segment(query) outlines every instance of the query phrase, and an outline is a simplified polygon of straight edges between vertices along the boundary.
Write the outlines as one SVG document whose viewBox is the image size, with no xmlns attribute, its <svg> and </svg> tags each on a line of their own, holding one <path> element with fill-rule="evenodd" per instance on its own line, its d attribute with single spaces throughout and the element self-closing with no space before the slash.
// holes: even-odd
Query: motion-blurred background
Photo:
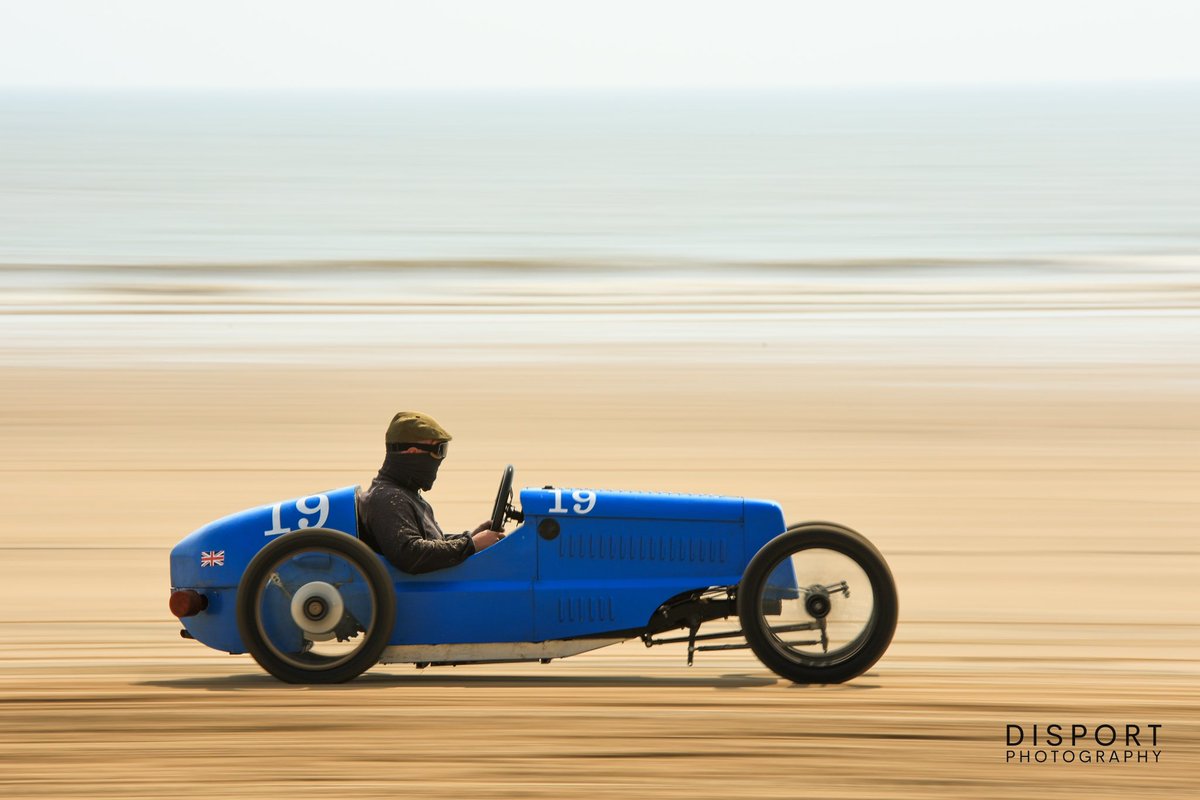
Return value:
<svg viewBox="0 0 1200 800">
<path fill-rule="evenodd" d="M 6 797 L 162 796 L 200 756 L 223 767 L 209 778 L 228 796 L 325 794 L 323 780 L 359 795 L 677 796 L 706 787 L 753 796 L 794 796 L 798 764 L 817 787 L 860 794 L 1011 796 L 1016 790 L 1181 796 L 1200 767 L 1198 600 L 1200 313 L 1200 14 L 1188 3 L 894 3 L 408 4 L 63 2 L 0 6 L 0 464 L 4 476 L 0 542 L 0 779 Z M 717 493 L 778 499 L 791 520 L 831 518 L 865 532 L 890 560 L 901 594 L 901 622 L 891 651 L 869 675 L 841 688 L 794 690 L 737 651 L 682 669 L 683 655 L 628 647 L 553 665 L 464 668 L 428 675 L 381 667 L 350 686 L 309 692 L 274 684 L 246 657 L 220 656 L 179 638 L 166 608 L 168 549 L 203 522 L 251 505 L 371 480 L 389 416 L 404 408 L 433 413 L 456 437 L 431 499 L 448 530 L 472 526 L 486 515 L 501 467 L 516 464 L 518 483 Z M 1165 723 L 1164 762 L 1108 769 L 1004 764 L 1004 723 Z M 497 740 L 516 729 L 527 733 L 477 752 L 460 743 Z"/>
</svg>

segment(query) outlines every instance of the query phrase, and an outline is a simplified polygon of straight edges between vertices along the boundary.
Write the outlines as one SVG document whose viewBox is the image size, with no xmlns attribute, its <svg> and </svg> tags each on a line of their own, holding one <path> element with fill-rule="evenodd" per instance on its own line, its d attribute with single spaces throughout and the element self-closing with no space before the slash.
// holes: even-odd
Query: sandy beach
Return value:
<svg viewBox="0 0 1200 800">
<path fill-rule="evenodd" d="M 502 312 L 487 316 L 492 290 L 453 288 L 448 306 L 423 295 L 361 315 L 360 297 L 312 308 L 234 308 L 230 293 L 160 289 L 134 297 L 114 291 L 11 296 L 2 319 L 0 420 L 6 512 L 0 538 L 0 795 L 15 798 L 167 797 L 190 785 L 229 797 L 579 797 L 792 796 L 805 793 L 892 797 L 1040 795 L 1182 797 L 1200 774 L 1200 624 L 1197 599 L 1200 449 L 1195 280 L 1089 293 L 1031 282 L 1002 297 L 973 281 L 902 304 L 893 290 L 865 298 L 841 286 L 816 295 L 792 281 L 753 283 L 732 301 L 724 288 L 628 293 L 548 320 L 547 299 L 512 290 Z M 726 494 L 777 499 L 789 520 L 832 519 L 862 530 L 888 557 L 900 591 L 901 617 L 893 647 L 868 674 L 844 686 L 798 687 L 777 680 L 746 651 L 702 655 L 690 670 L 679 647 L 647 650 L 636 642 L 555 663 L 427 670 L 381 666 L 347 686 L 310 688 L 279 685 L 246 656 L 230 657 L 181 639 L 167 609 L 167 551 L 205 521 L 251 505 L 370 480 L 380 459 L 383 424 L 400 407 L 430 411 L 455 434 L 455 447 L 430 498 L 448 530 L 486 517 L 502 465 L 515 464 L 518 485 L 554 484 Z M 1005 764 L 1006 724 L 1161 724 L 1158 764 Z M 426 330 L 433 319 L 447 347 L 383 347 Z M 967 294 L 991 308 L 960 308 Z M 345 334 L 320 348 L 319 333 Z"/>
<path fill-rule="evenodd" d="M 551 800 L 1188 798 L 1200 795 L 1200 53 L 1200 4 L 1111 2 L 1081 15 L 1078 3 L 483 3 L 203 3 L 49 1 L 0 9 L 0 800 L 502 798 Z M 490 513 L 504 465 L 514 465 L 516 485 L 710 494 L 778 501 L 788 523 L 829 520 L 861 531 L 889 561 L 899 595 L 892 645 L 869 670 L 843 685 L 796 685 L 780 679 L 747 650 L 701 651 L 689 668 L 685 644 L 647 648 L 636 640 L 553 662 L 444 667 L 376 666 L 345 685 L 284 685 L 254 663 L 184 638 L 169 609 L 171 548 L 200 526 L 243 510 L 371 482 L 381 464 L 386 423 L 401 409 L 428 412 L 455 436 L 429 500 L 447 532 L 473 528 Z"/>
</svg>

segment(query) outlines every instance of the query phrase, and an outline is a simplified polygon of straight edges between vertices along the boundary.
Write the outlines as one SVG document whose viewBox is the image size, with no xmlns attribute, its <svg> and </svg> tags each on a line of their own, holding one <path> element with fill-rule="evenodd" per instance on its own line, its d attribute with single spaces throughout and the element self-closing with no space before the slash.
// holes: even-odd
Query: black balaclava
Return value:
<svg viewBox="0 0 1200 800">
<path fill-rule="evenodd" d="M 378 474 L 406 488 L 414 490 L 430 490 L 436 478 L 441 461 L 424 452 L 412 453 L 388 452 Z"/>
</svg>

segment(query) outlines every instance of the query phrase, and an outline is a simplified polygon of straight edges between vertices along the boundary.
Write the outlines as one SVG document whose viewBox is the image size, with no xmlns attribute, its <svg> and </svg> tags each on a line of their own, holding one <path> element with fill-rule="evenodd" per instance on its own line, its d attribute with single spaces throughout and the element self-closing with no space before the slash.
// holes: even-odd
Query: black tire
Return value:
<svg viewBox="0 0 1200 800">
<path fill-rule="evenodd" d="M 377 555 L 362 541 L 344 533 L 327 529 L 309 529 L 286 534 L 266 545 L 249 563 L 239 583 L 236 602 L 236 614 L 239 633 L 247 650 L 259 665 L 276 678 L 289 683 L 323 684 L 344 682 L 353 679 L 378 662 L 394 627 L 396 612 L 396 599 L 389 574 Z M 263 625 L 261 600 L 273 572 L 287 559 L 302 555 L 307 552 L 320 553 L 341 558 L 366 580 L 373 611 L 368 628 L 359 630 L 363 638 L 348 653 L 335 657 L 314 655 L 306 651 L 285 653 L 274 646 Z"/>
<path fill-rule="evenodd" d="M 877 662 L 891 643 L 898 618 L 898 600 L 894 580 L 886 562 L 876 548 L 864 537 L 851 529 L 832 523 L 805 523 L 793 527 L 769 542 L 750 560 L 738 589 L 738 612 L 743 632 L 751 649 L 765 666 L 783 678 L 799 683 L 825 684 L 845 682 L 862 674 Z M 782 563 L 796 553 L 816 549 L 831 551 L 851 559 L 869 580 L 873 602 L 871 616 L 856 636 L 831 655 L 819 655 L 803 653 L 787 646 L 771 629 L 762 609 L 762 599 L 769 578 Z"/>
</svg>

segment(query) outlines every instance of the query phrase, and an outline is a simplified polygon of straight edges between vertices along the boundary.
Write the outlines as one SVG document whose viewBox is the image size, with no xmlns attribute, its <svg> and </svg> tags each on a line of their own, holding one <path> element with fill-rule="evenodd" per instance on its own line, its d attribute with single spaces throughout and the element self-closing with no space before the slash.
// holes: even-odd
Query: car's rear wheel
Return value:
<svg viewBox="0 0 1200 800">
<path fill-rule="evenodd" d="M 312 529 L 285 534 L 262 549 L 250 562 L 239 583 L 236 606 L 239 633 L 247 650 L 269 674 L 290 683 L 336 683 L 351 680 L 378 662 L 395 622 L 395 596 L 388 573 L 376 554 L 360 540 L 344 533 L 326 529 Z"/>
<path fill-rule="evenodd" d="M 882 554 L 861 535 L 843 526 L 826 523 L 810 523 L 793 527 L 764 546 L 749 563 L 738 589 L 738 613 L 748 644 L 764 665 L 780 676 L 798 683 L 840 683 L 858 676 L 877 662 L 892 641 L 898 615 L 898 601 L 894 581 Z"/>
</svg>

